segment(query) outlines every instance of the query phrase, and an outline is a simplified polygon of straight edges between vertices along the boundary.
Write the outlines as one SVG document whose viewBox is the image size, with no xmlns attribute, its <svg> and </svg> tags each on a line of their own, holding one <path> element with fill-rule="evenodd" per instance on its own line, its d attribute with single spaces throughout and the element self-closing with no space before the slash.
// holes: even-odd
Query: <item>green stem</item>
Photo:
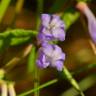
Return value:
<svg viewBox="0 0 96 96">
<path fill-rule="evenodd" d="M 12 0 L 1 0 L 0 7 L 0 23 L 1 23 L 5 13 L 11 1 Z"/>
<path fill-rule="evenodd" d="M 43 0 L 37 0 L 38 4 L 37 14 L 40 15 L 43 11 Z"/>
<path fill-rule="evenodd" d="M 39 71 L 36 65 L 35 65 L 34 78 L 34 88 L 38 88 L 39 84 Z M 39 90 L 38 90 L 34 92 L 34 96 L 39 96 Z"/>
<path fill-rule="evenodd" d="M 36 63 L 36 48 L 32 43 L 32 48 L 29 55 L 28 59 L 28 63 L 27 67 L 28 69 L 28 73 L 32 74 L 34 72 Z"/>
<path fill-rule="evenodd" d="M 73 77 L 69 71 L 66 67 L 65 65 L 63 71 L 63 72 L 67 79 L 71 84 L 81 95 L 81 96 L 85 96 L 79 86 L 77 82 Z"/>
<path fill-rule="evenodd" d="M 17 0 L 15 12 L 17 13 L 15 14 L 19 14 L 22 10 L 24 2 L 24 0 Z"/>
<path fill-rule="evenodd" d="M 36 29 L 38 30 L 40 22 L 40 18 L 39 20 L 40 15 L 43 11 L 43 0 L 37 0 L 38 5 L 36 6 L 38 6 L 37 11 L 37 22 Z M 34 73 L 35 78 L 34 76 L 35 80 L 34 81 L 34 88 L 37 88 L 39 85 L 39 71 L 38 73 L 39 69 L 38 71 L 37 66 L 35 66 Z M 39 96 L 39 90 L 38 90 L 34 92 L 34 96 Z"/>
<path fill-rule="evenodd" d="M 40 14 L 42 14 L 43 10 L 43 0 L 37 0 L 37 5 L 38 3 L 37 7 L 38 5 L 37 12 L 37 20 L 36 29 L 38 30 L 40 22 Z"/>
<path fill-rule="evenodd" d="M 35 51 L 36 56 L 35 54 L 35 58 L 34 62 L 35 60 L 34 65 L 34 88 L 38 88 L 39 84 L 39 70 L 36 65 L 36 61 L 37 53 Z M 35 91 L 34 92 L 34 96 L 39 96 L 39 90 Z"/>
<path fill-rule="evenodd" d="M 24 93 L 17 95 L 18 96 L 26 96 L 34 92 L 35 91 L 39 90 L 53 84 L 57 82 L 59 80 L 55 79 L 53 80 L 46 82 L 48 83 L 43 84 L 36 88 L 28 91 Z"/>
</svg>

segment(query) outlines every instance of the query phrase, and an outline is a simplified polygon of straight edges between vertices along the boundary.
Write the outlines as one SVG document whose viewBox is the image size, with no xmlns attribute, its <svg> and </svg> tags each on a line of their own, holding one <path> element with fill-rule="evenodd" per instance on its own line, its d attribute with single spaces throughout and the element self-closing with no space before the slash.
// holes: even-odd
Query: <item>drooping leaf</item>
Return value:
<svg viewBox="0 0 96 96">
<path fill-rule="evenodd" d="M 23 37 L 19 38 L 11 38 L 10 44 L 8 45 L 13 46 L 14 46 L 26 43 L 26 42 L 31 41 L 31 37 Z"/>
<path fill-rule="evenodd" d="M 37 32 L 32 30 L 16 29 L 13 30 L 8 30 L 4 32 L 0 33 L 0 52 L 4 50 L 6 48 L 10 46 L 18 45 L 29 41 L 33 38 L 31 37 L 35 38 L 33 37 L 37 35 Z"/>
<path fill-rule="evenodd" d="M 3 37 L 8 37 L 9 36 L 13 38 L 14 37 L 21 37 L 34 36 L 35 35 L 36 37 L 37 33 L 35 30 L 30 30 L 18 29 L 14 29 L 12 30 L 8 30 L 4 32 L 0 33 L 0 38 Z"/>
</svg>

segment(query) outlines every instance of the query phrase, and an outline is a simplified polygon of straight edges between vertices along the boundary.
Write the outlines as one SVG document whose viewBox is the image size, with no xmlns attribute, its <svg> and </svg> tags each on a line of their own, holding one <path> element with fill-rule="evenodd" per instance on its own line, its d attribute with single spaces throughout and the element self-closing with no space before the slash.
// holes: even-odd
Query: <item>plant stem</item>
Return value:
<svg viewBox="0 0 96 96">
<path fill-rule="evenodd" d="M 40 15 L 43 11 L 43 0 L 37 0 L 37 20 L 36 29 L 38 30 L 39 29 L 40 19 L 39 20 L 40 16 Z M 35 79 L 34 84 L 34 88 L 37 88 L 39 85 L 39 72 L 37 71 L 39 71 L 35 63 L 34 75 L 35 77 L 34 76 Z M 39 90 L 38 90 L 34 92 L 34 96 L 39 96 Z"/>
<path fill-rule="evenodd" d="M 39 84 L 39 71 L 36 65 L 35 65 L 34 78 L 34 88 L 38 88 Z M 34 92 L 34 96 L 39 96 L 39 90 L 38 90 Z"/>
<path fill-rule="evenodd" d="M 67 79 L 71 84 L 81 95 L 81 96 L 85 96 L 79 86 L 77 82 L 73 77 L 69 71 L 66 67 L 65 65 L 63 71 L 63 72 Z"/>
</svg>

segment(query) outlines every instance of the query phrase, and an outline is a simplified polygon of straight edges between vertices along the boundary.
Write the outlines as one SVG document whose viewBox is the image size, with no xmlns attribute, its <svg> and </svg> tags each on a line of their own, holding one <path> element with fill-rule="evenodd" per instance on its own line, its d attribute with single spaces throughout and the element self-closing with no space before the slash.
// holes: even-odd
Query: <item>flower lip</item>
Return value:
<svg viewBox="0 0 96 96">
<path fill-rule="evenodd" d="M 41 23 L 39 32 L 38 36 L 38 40 L 40 40 L 42 44 L 43 41 L 52 41 L 57 40 L 64 41 L 65 39 L 65 30 L 64 32 L 65 26 L 63 22 L 60 18 L 60 17 L 56 15 L 42 14 L 41 17 Z"/>
<path fill-rule="evenodd" d="M 49 25 L 49 23 L 51 19 L 49 14 L 41 14 L 41 21 L 43 22 L 41 22 L 44 27 L 50 26 Z"/>
<path fill-rule="evenodd" d="M 39 55 L 37 61 L 37 65 L 41 68 L 45 68 L 49 66 L 51 67 L 55 67 L 56 69 L 60 71 L 63 67 L 63 62 L 65 59 L 65 55 L 62 51 L 60 47 L 56 45 L 50 44 L 44 43 L 46 44 L 41 45 L 43 46 L 39 49 Z M 60 65 L 58 65 L 59 63 L 60 61 Z"/>
</svg>

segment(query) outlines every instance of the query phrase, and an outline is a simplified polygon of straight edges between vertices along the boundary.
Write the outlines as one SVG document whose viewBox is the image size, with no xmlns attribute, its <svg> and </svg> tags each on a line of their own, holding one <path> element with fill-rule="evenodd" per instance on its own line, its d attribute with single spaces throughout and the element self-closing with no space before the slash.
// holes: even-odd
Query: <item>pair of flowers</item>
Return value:
<svg viewBox="0 0 96 96">
<path fill-rule="evenodd" d="M 60 18 L 60 17 L 56 15 L 42 14 L 41 17 L 41 23 L 40 30 L 38 35 L 38 39 L 41 44 L 41 48 L 39 50 L 37 61 L 36 61 L 38 66 L 41 68 L 45 68 L 49 66 L 51 66 L 57 68 L 58 71 L 62 71 L 63 67 L 63 62 L 65 59 L 65 54 L 64 54 L 59 46 L 52 44 L 50 44 L 50 40 L 52 43 L 52 41 L 57 40 L 64 41 L 65 39 L 65 31 L 64 33 L 65 26 L 63 22 Z M 96 42 L 96 19 L 94 15 L 92 13 L 88 7 L 86 3 L 82 2 L 80 2 L 77 4 L 77 8 L 83 13 L 84 13 L 88 20 L 88 27 L 90 35 L 92 38 L 95 44 Z"/>
<path fill-rule="evenodd" d="M 65 59 L 65 55 L 62 50 L 58 45 L 53 44 L 53 41 L 58 41 L 56 40 L 63 41 L 65 40 L 65 30 L 64 32 L 65 26 L 63 22 L 60 18 L 60 17 L 56 15 L 42 14 L 41 17 L 41 22 L 40 31 L 39 29 L 38 37 L 37 37 L 39 42 L 41 45 L 40 49 L 39 47 L 37 62 L 36 60 L 37 65 L 41 68 L 45 68 L 49 66 L 56 68 L 58 71 L 62 71 L 63 67 L 63 62 Z"/>
</svg>

